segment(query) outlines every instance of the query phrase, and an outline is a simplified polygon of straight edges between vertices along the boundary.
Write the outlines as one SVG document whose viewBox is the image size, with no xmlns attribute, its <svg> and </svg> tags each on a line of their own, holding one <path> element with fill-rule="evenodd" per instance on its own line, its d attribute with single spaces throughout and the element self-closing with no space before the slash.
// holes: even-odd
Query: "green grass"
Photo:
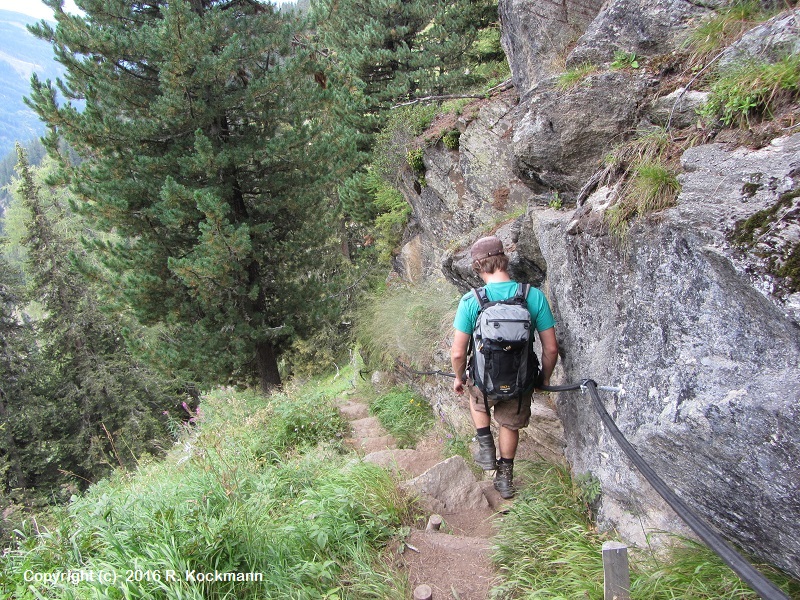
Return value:
<svg viewBox="0 0 800 600">
<path fill-rule="evenodd" d="M 585 63 L 568 70 L 560 74 L 556 81 L 557 88 L 562 91 L 567 91 L 572 89 L 583 83 L 586 78 L 598 71 L 598 67 L 590 63 Z"/>
<path fill-rule="evenodd" d="M 704 62 L 720 50 L 741 37 L 743 33 L 758 23 L 766 20 L 771 17 L 774 13 L 770 11 L 765 11 L 758 0 L 736 1 L 729 6 L 719 9 L 690 32 L 687 43 L 695 54 L 695 62 Z"/>
<path fill-rule="evenodd" d="M 601 600 L 603 596 L 603 572 L 601 552 L 603 542 L 613 539 L 611 534 L 599 533 L 588 515 L 586 490 L 572 481 L 566 469 L 549 464 L 518 461 L 517 474 L 527 482 L 498 531 L 494 560 L 499 570 L 501 582 L 493 592 L 495 598 L 556 599 L 580 599 Z M 682 538 L 674 538 L 674 548 L 657 557 L 644 550 L 631 551 L 631 595 L 638 600 L 661 600 L 667 598 L 701 600 L 755 600 L 759 598 L 714 553 L 702 545 Z M 775 581 L 791 597 L 800 597 L 800 583 L 791 580 L 769 567 L 757 565 L 760 570 Z"/>
<path fill-rule="evenodd" d="M 415 393 L 409 388 L 396 388 L 376 398 L 370 404 L 370 413 L 377 417 L 381 423 L 395 438 L 401 448 L 414 447 L 421 437 L 431 430 L 435 422 L 434 416 L 429 402 Z"/>
<path fill-rule="evenodd" d="M 604 218 L 612 235 L 619 239 L 625 239 L 631 220 L 674 205 L 680 190 L 680 186 L 676 173 L 677 168 L 671 163 L 669 157 L 672 144 L 669 134 L 662 128 L 656 128 L 616 147 L 606 158 L 606 164 L 615 171 L 618 183 L 617 202 L 605 212 Z"/>
<path fill-rule="evenodd" d="M 459 296 L 456 290 L 448 285 L 427 284 L 419 286 L 400 286 L 387 289 L 377 295 L 360 309 L 355 320 L 356 337 L 369 367 L 391 369 L 399 359 L 411 367 L 426 367 L 431 364 L 438 345 L 450 332 Z"/>
<path fill-rule="evenodd" d="M 383 554 L 401 525 L 410 520 L 409 508 L 387 471 L 352 459 L 341 447 L 342 424 L 330 399 L 345 386 L 345 376 L 264 398 L 256 393 L 221 390 L 204 397 L 195 426 L 185 428 L 167 460 L 141 467 L 137 472 L 123 472 L 95 485 L 65 508 L 55 511 L 53 528 L 43 531 L 32 522 L 20 532 L 18 545 L 0 557 L 0 591 L 16 598 L 260 598 L 404 598 L 409 595 L 407 581 L 388 567 Z M 51 573 L 69 570 L 116 575 L 117 580 L 46 584 L 25 582 L 25 573 Z M 229 582 L 192 581 L 186 572 L 259 573 L 262 581 Z"/>
<path fill-rule="evenodd" d="M 775 108 L 781 104 L 797 100 L 800 96 L 800 56 L 794 55 L 785 57 L 774 63 L 767 63 L 752 61 L 724 70 L 716 75 L 711 85 L 711 96 L 702 111 L 703 116 L 714 119 L 719 118 L 724 125 L 748 126 L 754 116 L 770 118 Z"/>
</svg>

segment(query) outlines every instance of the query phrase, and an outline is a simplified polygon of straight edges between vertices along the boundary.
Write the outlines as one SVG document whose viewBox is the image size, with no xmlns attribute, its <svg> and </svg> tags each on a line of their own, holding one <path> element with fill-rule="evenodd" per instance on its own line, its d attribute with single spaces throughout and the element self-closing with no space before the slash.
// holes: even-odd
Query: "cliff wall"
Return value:
<svg viewBox="0 0 800 600">
<path fill-rule="evenodd" d="M 693 23 L 724 2 L 610 0 L 560 3 L 500 0 L 504 46 L 510 60 L 516 91 L 468 107 L 456 125 L 462 131 L 459 150 L 448 150 L 440 143 L 424 150 L 426 187 L 420 187 L 412 173 L 405 174 L 404 193 L 414 209 L 405 244 L 395 266 L 406 280 L 444 279 L 454 284 L 454 295 L 478 284 L 466 257 L 471 241 L 491 231 L 500 235 L 512 255 L 512 276 L 531 281 L 547 293 L 558 321 L 557 334 L 561 350 L 557 377 L 565 383 L 587 378 L 625 389 L 622 395 L 603 398 L 619 427 L 656 470 L 700 515 L 740 547 L 800 577 L 800 465 L 800 297 L 788 278 L 774 275 L 775 256 L 787 256 L 800 239 L 800 132 L 791 126 L 773 131 L 769 142 L 748 147 L 713 140 L 684 150 L 680 159 L 680 193 L 674 206 L 636 219 L 623 239 L 610 234 L 605 217 L 619 190 L 597 178 L 604 154 L 635 130 L 657 123 L 696 129 L 695 107 L 705 95 L 670 90 L 664 75 L 651 69 L 612 70 L 606 67 L 615 50 L 634 52 L 644 61 L 673 55 Z M 590 473 L 601 481 L 602 499 L 598 517 L 601 527 L 616 529 L 632 543 L 646 544 L 645 535 L 659 531 L 686 533 L 685 527 L 641 477 L 607 433 L 584 396 L 566 393 L 540 398 L 526 442 L 552 461 L 566 460 L 575 474 Z M 559 55 L 569 64 L 590 60 L 602 66 L 581 85 L 564 91 L 555 83 Z M 785 12 L 757 38 L 796 45 L 800 12 Z M 456 402 L 445 381 L 424 380 L 425 392 L 451 413 Z M 742 225 L 748 218 L 755 231 L 750 250 L 741 245 Z M 448 368 L 446 340 L 434 367 Z M 753 225 L 753 216 L 770 216 Z"/>
</svg>

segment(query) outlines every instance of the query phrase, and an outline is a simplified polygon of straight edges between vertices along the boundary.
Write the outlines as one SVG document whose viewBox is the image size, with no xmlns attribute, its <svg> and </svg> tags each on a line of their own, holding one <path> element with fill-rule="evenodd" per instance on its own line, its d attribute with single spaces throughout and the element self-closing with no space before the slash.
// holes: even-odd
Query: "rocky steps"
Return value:
<svg viewBox="0 0 800 600">
<path fill-rule="evenodd" d="M 397 562 L 398 567 L 407 570 L 411 589 L 425 585 L 429 586 L 435 599 L 483 600 L 487 597 L 495 574 L 490 559 L 491 541 L 496 521 L 508 510 L 509 502 L 502 499 L 494 489 L 491 478 L 479 480 L 462 456 L 443 457 L 443 446 L 432 436 L 425 437 L 414 449 L 398 448 L 396 441 L 369 412 L 367 404 L 356 398 L 342 398 L 338 402 L 339 411 L 350 423 L 351 435 L 344 441 L 366 461 L 390 469 L 401 482 L 400 486 L 416 498 L 428 514 L 441 516 L 443 522 L 438 531 L 426 526 L 425 521 L 413 529 L 403 543 Z"/>
</svg>

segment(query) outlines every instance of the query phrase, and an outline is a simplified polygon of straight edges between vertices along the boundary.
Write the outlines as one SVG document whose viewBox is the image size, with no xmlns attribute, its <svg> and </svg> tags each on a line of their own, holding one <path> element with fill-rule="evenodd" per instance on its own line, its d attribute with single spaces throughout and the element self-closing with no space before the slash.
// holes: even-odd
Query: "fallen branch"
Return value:
<svg viewBox="0 0 800 600">
<path fill-rule="evenodd" d="M 421 103 L 455 99 L 484 99 L 495 93 L 504 91 L 514 86 L 510 78 L 493 87 L 488 89 L 485 93 L 477 95 L 476 94 L 466 95 L 453 94 L 443 95 L 435 95 L 418 98 L 413 100 L 395 105 L 391 107 L 393 109 L 401 107 L 413 105 Z"/>
</svg>

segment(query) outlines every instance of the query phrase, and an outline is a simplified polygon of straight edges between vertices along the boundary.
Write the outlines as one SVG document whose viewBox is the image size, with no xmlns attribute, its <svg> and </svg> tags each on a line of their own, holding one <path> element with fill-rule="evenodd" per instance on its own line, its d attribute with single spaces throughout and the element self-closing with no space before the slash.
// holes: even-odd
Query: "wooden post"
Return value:
<svg viewBox="0 0 800 600">
<path fill-rule="evenodd" d="M 427 522 L 426 531 L 430 532 L 439 530 L 443 521 L 442 517 L 437 514 L 432 514 Z"/>
<path fill-rule="evenodd" d="M 604 572 L 604 600 L 630 600 L 630 577 L 628 555 L 626 545 L 619 542 L 610 541 L 612 542 L 605 542 L 602 547 L 602 553 Z"/>
<path fill-rule="evenodd" d="M 413 594 L 414 600 L 432 600 L 432 589 L 427 584 L 423 584 L 415 587 Z"/>
</svg>

